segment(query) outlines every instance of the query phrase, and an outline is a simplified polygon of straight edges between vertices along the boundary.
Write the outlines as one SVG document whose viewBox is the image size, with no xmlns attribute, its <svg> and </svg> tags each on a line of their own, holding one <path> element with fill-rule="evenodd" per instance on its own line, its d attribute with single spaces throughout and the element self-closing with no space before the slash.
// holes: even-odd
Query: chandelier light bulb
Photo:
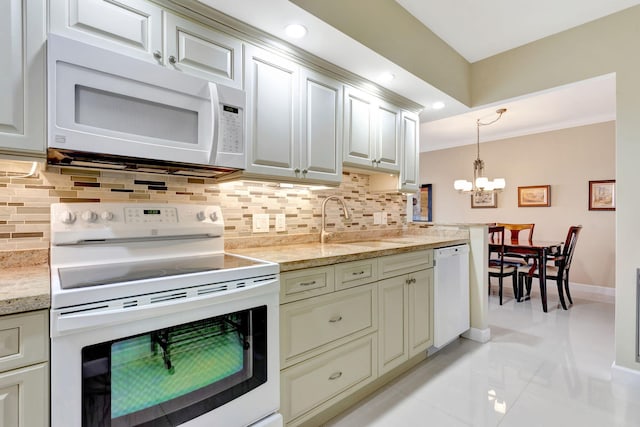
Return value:
<svg viewBox="0 0 640 427">
<path fill-rule="evenodd" d="M 466 180 L 454 180 L 454 189 L 462 193 L 476 193 L 502 191 L 506 186 L 506 182 L 504 178 L 497 178 L 492 181 L 487 178 L 489 177 L 484 176 L 484 161 L 480 159 L 480 127 L 490 125 L 498 121 L 507 110 L 505 108 L 501 108 L 495 111 L 498 116 L 494 120 L 482 122 L 479 117 L 476 121 L 476 142 L 477 156 L 473 164 L 474 168 L 474 182 L 470 182 Z"/>
</svg>

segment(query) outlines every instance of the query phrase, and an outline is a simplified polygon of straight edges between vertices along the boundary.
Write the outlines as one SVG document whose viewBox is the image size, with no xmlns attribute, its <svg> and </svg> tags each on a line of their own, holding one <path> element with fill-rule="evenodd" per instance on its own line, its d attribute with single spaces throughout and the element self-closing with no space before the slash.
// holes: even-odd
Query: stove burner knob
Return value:
<svg viewBox="0 0 640 427">
<path fill-rule="evenodd" d="M 64 211 L 60 216 L 60 221 L 65 224 L 71 224 L 75 222 L 76 218 L 75 214 L 73 212 L 69 211 Z"/>
<path fill-rule="evenodd" d="M 212 222 L 216 222 L 218 219 L 217 213 L 216 212 L 212 212 L 210 215 L 210 218 Z"/>
<path fill-rule="evenodd" d="M 83 220 L 90 223 L 94 222 L 98 219 L 98 215 L 95 212 L 91 211 L 84 211 L 81 216 Z"/>
<path fill-rule="evenodd" d="M 196 215 L 197 220 L 200 221 L 204 221 L 206 218 L 206 216 L 204 212 L 203 211 L 199 211 Z"/>
<path fill-rule="evenodd" d="M 103 220 L 106 221 L 111 221 L 114 217 L 113 213 L 108 211 L 105 211 L 100 215 Z"/>
</svg>

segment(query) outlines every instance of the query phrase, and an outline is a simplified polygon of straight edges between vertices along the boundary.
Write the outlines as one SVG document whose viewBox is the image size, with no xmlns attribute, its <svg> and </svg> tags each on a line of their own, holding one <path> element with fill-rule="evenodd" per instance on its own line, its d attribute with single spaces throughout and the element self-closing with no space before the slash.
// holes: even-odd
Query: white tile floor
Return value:
<svg viewBox="0 0 640 427">
<path fill-rule="evenodd" d="M 585 299 L 574 291 L 574 304 L 567 312 L 557 308 L 557 295 L 549 295 L 549 313 L 542 312 L 539 296 L 534 292 L 531 302 L 515 303 L 511 295 L 505 295 L 503 306 L 499 306 L 497 296 L 490 296 L 490 323 L 492 338 L 490 342 L 482 344 L 463 339 L 455 341 L 357 406 L 328 423 L 332 427 L 375 426 L 428 426 L 432 427 L 481 426 L 521 427 L 536 426 L 591 427 L 640 426 L 640 384 L 626 385 L 611 381 L 611 366 L 614 359 L 614 306 L 610 302 Z"/>
</svg>

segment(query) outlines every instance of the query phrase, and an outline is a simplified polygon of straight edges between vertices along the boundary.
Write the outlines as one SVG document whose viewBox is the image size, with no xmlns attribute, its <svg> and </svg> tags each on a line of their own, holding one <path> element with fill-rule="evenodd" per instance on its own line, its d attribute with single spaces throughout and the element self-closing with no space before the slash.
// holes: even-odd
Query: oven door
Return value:
<svg viewBox="0 0 640 427">
<path fill-rule="evenodd" d="M 79 308 L 52 310 L 51 383 L 51 418 L 53 427 L 183 426 L 246 426 L 259 421 L 277 412 L 279 403 L 278 333 L 278 280 L 255 288 L 239 289 L 223 295 L 204 296 L 190 301 L 177 302 L 170 299 L 141 307 L 102 310 Z"/>
</svg>

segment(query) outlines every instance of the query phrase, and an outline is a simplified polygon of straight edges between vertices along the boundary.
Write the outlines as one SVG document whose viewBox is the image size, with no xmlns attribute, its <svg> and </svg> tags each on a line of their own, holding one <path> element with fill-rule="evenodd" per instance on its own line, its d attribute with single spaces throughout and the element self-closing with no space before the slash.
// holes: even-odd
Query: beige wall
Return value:
<svg viewBox="0 0 640 427">
<path fill-rule="evenodd" d="M 490 103 L 613 72 L 616 73 L 616 161 L 617 198 L 616 223 L 616 299 L 615 342 L 616 348 L 615 365 L 640 371 L 640 363 L 636 361 L 637 314 L 636 270 L 640 265 L 640 248 L 638 234 L 638 215 L 640 204 L 636 188 L 640 178 L 640 168 L 637 163 L 640 158 L 640 36 L 640 5 L 621 12 L 473 64 L 471 73 L 472 83 L 472 99 L 474 105 Z"/>
<path fill-rule="evenodd" d="M 495 222 L 536 223 L 534 237 L 544 240 L 564 240 L 569 226 L 581 224 L 585 227 L 580 236 L 571 273 L 571 282 L 599 286 L 614 287 L 615 243 L 615 213 L 610 211 L 588 211 L 588 180 L 614 179 L 615 173 L 615 122 L 597 124 L 483 143 L 480 148 L 480 156 L 485 162 L 485 171 L 490 178 L 505 177 L 508 187 L 498 195 L 498 208 L 471 209 L 470 197 L 458 194 L 453 188 L 453 180 L 458 179 L 472 179 L 473 164 L 476 154 L 475 144 L 421 154 L 421 183 L 433 183 L 433 218 L 435 222 Z M 547 185 L 551 185 L 551 207 L 519 208 L 517 202 L 517 186 Z"/>
</svg>

